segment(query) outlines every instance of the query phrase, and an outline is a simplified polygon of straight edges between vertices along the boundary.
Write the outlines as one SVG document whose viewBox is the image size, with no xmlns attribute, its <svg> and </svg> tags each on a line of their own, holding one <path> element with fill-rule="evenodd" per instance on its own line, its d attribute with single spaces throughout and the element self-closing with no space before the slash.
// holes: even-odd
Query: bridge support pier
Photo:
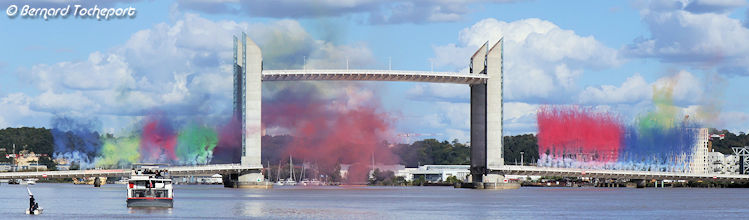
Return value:
<svg viewBox="0 0 749 220">
<path fill-rule="evenodd" d="M 626 187 L 629 188 L 645 188 L 646 184 L 646 180 L 642 179 L 631 179 L 630 181 L 626 183 Z"/>
<path fill-rule="evenodd" d="M 489 76 L 485 84 L 479 84 L 471 85 L 471 155 L 471 174 L 474 188 L 493 189 L 516 188 L 520 185 L 516 183 L 505 183 L 505 175 L 491 169 L 504 165 L 503 149 L 502 120 L 503 109 L 502 100 L 503 66 L 502 68 L 503 59 L 502 54 L 503 40 L 501 39 L 492 46 L 486 43 L 475 52 L 470 61 L 470 74 L 483 74 Z"/>
<path fill-rule="evenodd" d="M 224 187 L 229 188 L 238 188 L 238 174 L 224 174 L 226 175 L 222 175 L 222 180 Z"/>
<path fill-rule="evenodd" d="M 231 188 L 252 188 L 267 189 L 272 188 L 272 184 L 265 180 L 260 170 L 252 170 L 246 173 L 233 174 L 229 174 L 223 175 L 223 181 L 224 187 Z"/>
</svg>

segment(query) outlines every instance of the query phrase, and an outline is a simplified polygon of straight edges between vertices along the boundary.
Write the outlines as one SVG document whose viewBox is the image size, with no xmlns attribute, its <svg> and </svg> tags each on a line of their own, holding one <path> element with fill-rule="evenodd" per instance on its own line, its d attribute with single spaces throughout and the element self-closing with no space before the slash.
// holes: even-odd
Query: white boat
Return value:
<svg viewBox="0 0 749 220">
<path fill-rule="evenodd" d="M 129 180 L 128 178 L 121 178 L 121 179 L 114 182 L 116 184 L 128 184 Z"/>
<path fill-rule="evenodd" d="M 33 205 L 35 208 L 33 211 L 29 209 L 25 209 L 25 213 L 28 215 L 37 215 L 42 214 L 43 210 L 43 208 L 38 206 L 38 204 L 36 201 L 36 200 L 31 201 L 33 198 L 33 194 L 28 186 L 27 185 L 27 190 L 28 194 L 30 197 L 30 203 L 33 203 Z"/>
<path fill-rule="evenodd" d="M 297 182 L 290 178 L 282 182 L 283 185 L 289 186 L 293 186 L 297 184 Z"/>
<path fill-rule="evenodd" d="M 132 169 L 131 177 L 128 181 L 127 188 L 127 207 L 150 207 L 173 208 L 173 191 L 172 180 L 164 175 L 168 175 L 160 171 L 157 166 L 140 166 L 142 167 Z"/>
<path fill-rule="evenodd" d="M 38 179 L 28 179 L 24 181 L 26 182 L 25 183 L 29 185 L 34 185 L 36 184 L 36 180 Z"/>
<path fill-rule="evenodd" d="M 38 215 L 42 214 L 43 210 L 43 209 L 44 208 L 40 207 L 36 209 L 32 212 L 31 213 L 29 209 L 25 209 L 25 213 L 28 215 Z"/>
<path fill-rule="evenodd" d="M 283 181 L 282 184 L 288 186 L 293 186 L 297 184 L 297 183 L 294 179 L 293 163 L 291 155 L 289 157 L 289 171 L 290 177 Z"/>
</svg>

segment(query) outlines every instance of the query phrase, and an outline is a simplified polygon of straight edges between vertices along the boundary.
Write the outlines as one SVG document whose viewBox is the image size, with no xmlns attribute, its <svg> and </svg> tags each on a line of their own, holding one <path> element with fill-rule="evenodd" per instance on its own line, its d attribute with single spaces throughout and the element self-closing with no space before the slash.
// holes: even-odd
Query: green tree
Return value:
<svg viewBox="0 0 749 220">
<path fill-rule="evenodd" d="M 522 161 L 527 165 L 531 163 L 534 163 L 538 160 L 539 156 L 537 140 L 536 136 L 532 134 L 522 134 L 524 135 L 509 136 L 505 136 L 504 139 L 503 147 L 505 164 L 513 164 L 521 162 L 521 152 L 523 152 L 522 158 L 523 157 Z"/>
</svg>

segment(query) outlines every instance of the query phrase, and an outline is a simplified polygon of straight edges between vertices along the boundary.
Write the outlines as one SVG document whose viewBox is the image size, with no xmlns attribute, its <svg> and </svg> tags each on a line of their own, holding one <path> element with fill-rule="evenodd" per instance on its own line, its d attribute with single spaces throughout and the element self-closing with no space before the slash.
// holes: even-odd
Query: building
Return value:
<svg viewBox="0 0 749 220">
<path fill-rule="evenodd" d="M 690 169 L 692 173 L 701 174 L 709 173 L 708 158 L 708 146 L 709 132 L 707 128 L 699 128 L 698 133 L 697 140 L 693 149 L 692 160 L 690 164 Z"/>
<path fill-rule="evenodd" d="M 388 165 L 376 164 L 373 169 L 370 169 L 369 176 L 369 177 L 371 180 L 374 176 L 374 170 L 379 170 L 380 172 L 384 172 L 391 171 L 395 174 L 397 174 L 394 176 L 398 177 L 397 172 L 398 174 L 398 171 L 406 169 L 404 165 L 398 164 L 392 165 Z"/>
<path fill-rule="evenodd" d="M 15 155 L 14 154 L 15 160 L 15 164 L 17 167 L 17 171 L 47 171 L 47 166 L 45 165 L 38 164 L 40 157 L 47 156 L 43 154 L 38 154 L 24 150 Z"/>
<path fill-rule="evenodd" d="M 468 181 L 467 177 L 470 177 L 470 165 L 424 165 L 415 169 L 411 168 L 408 172 L 404 172 L 408 178 L 404 178 L 408 181 L 411 181 L 415 179 L 419 179 L 423 177 L 427 182 L 439 182 L 446 181 L 450 177 L 455 176 L 459 180 L 464 181 Z"/>
<path fill-rule="evenodd" d="M 738 161 L 738 157 L 735 155 L 725 155 L 719 152 L 707 152 L 707 168 L 706 173 L 725 174 L 738 174 L 738 168 L 739 170 Z"/>
<path fill-rule="evenodd" d="M 12 164 L 6 163 L 0 163 L 0 172 L 7 172 L 12 171 L 12 166 L 13 168 Z"/>
<path fill-rule="evenodd" d="M 58 158 L 55 158 L 54 161 L 56 165 L 56 169 L 61 171 L 70 170 L 71 164 L 70 166 L 70 162 L 66 159 L 62 157 Z"/>
</svg>

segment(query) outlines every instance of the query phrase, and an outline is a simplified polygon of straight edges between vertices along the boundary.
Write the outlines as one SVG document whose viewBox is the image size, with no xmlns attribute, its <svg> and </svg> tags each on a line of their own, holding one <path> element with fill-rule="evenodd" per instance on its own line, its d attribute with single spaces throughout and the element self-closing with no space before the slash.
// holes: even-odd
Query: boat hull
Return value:
<svg viewBox="0 0 749 220">
<path fill-rule="evenodd" d="M 127 207 L 149 207 L 168 208 L 172 208 L 173 206 L 173 200 L 170 198 L 130 198 L 128 199 L 127 200 Z"/>
<path fill-rule="evenodd" d="M 29 209 L 26 209 L 25 212 L 27 215 L 37 215 L 42 214 L 43 210 L 43 208 L 39 207 L 41 208 L 38 208 L 32 212 L 29 211 Z"/>
</svg>

